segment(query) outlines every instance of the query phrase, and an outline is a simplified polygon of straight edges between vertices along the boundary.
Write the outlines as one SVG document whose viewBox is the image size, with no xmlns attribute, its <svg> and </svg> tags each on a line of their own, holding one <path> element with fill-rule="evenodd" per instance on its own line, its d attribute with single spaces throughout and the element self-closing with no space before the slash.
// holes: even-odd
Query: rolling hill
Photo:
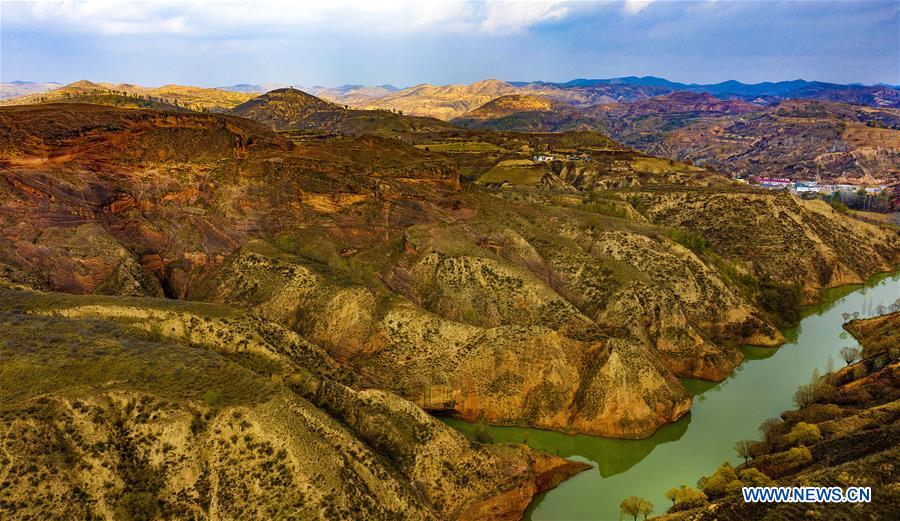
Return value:
<svg viewBox="0 0 900 521">
<path fill-rule="evenodd" d="M 464 114 L 462 118 L 473 120 L 491 120 L 525 112 L 550 112 L 559 108 L 557 104 L 546 98 L 534 95 L 516 94 L 511 94 L 496 98 L 475 109 Z"/>
<path fill-rule="evenodd" d="M 466 520 L 518 518 L 535 495 L 586 468 L 583 464 L 540 453 L 519 444 L 491 444 L 464 437 L 426 413 L 452 415 L 465 420 L 625 438 L 644 438 L 688 413 L 693 399 L 680 378 L 724 380 L 743 359 L 741 345 L 775 346 L 784 340 L 776 325 L 790 323 L 800 303 L 816 301 L 819 288 L 857 282 L 900 263 L 900 241 L 895 230 L 853 219 L 826 204 L 748 187 L 700 167 L 642 154 L 595 132 L 522 133 L 450 128 L 444 122 L 381 111 L 349 110 L 293 89 L 266 94 L 234 110 L 247 116 L 57 103 L 0 107 L 0 358 L 0 415 L 4 459 L 0 513 L 39 517 L 47 509 L 71 519 L 112 512 L 121 517 L 279 517 Z M 494 184 L 461 182 L 461 170 L 504 176 L 525 162 L 528 174 Z M 377 135 L 340 132 L 382 113 L 382 128 L 418 143 Z M 534 153 L 559 155 L 555 161 L 534 163 Z M 317 131 L 307 139 L 293 139 L 305 127 Z"/>
<path fill-rule="evenodd" d="M 356 103 L 356 108 L 397 110 L 409 115 L 426 116 L 444 120 L 451 119 L 502 95 L 516 93 L 519 89 L 507 83 L 496 80 L 485 80 L 466 85 L 454 85 L 436 86 L 424 84 L 393 92 L 381 97 Z"/>
<path fill-rule="evenodd" d="M 721 172 L 744 177 L 768 175 L 796 179 L 866 179 L 871 183 L 896 184 L 900 179 L 900 109 L 873 107 L 823 101 L 787 100 L 773 106 L 763 106 L 738 100 L 722 100 L 707 93 L 677 92 L 627 103 L 606 103 L 582 109 L 559 105 L 549 110 L 526 106 L 517 109 L 511 105 L 508 111 L 476 110 L 452 121 L 463 128 L 519 131 L 602 130 L 618 140 L 650 154 L 682 161 L 688 160 Z"/>
<path fill-rule="evenodd" d="M 230 110 L 230 114 L 255 120 L 277 130 L 335 132 L 353 135 L 370 134 L 397 137 L 411 133 L 445 130 L 451 127 L 447 124 L 432 118 L 408 116 L 385 110 L 366 110 L 348 109 L 341 105 L 329 102 L 297 89 L 278 89 L 252 99 Z"/>
<path fill-rule="evenodd" d="M 0 105 L 19 105 L 36 103 L 76 101 L 95 96 L 109 95 L 144 98 L 148 101 L 176 106 L 196 111 L 222 112 L 250 99 L 254 95 L 238 92 L 231 92 L 218 89 L 175 85 L 168 85 L 153 88 L 127 84 L 96 83 L 85 80 L 81 80 L 58 88 L 48 92 L 29 95 L 3 100 Z"/>
<path fill-rule="evenodd" d="M 338 113 L 345 112 L 344 108 L 297 89 L 288 88 L 274 90 L 247 101 L 230 110 L 231 114 L 256 120 L 277 130 L 281 130 L 300 125 L 309 117 L 322 112 Z"/>
</svg>

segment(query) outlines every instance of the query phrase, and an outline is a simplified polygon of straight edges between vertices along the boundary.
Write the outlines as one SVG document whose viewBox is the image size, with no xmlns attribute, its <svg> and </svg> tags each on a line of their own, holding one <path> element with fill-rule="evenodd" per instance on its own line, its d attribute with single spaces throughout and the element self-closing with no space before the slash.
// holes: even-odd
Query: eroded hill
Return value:
<svg viewBox="0 0 900 521">
<path fill-rule="evenodd" d="M 376 390 L 355 391 L 339 382 L 348 374 L 329 355 L 282 326 L 222 306 L 149 299 L 44 294 L 0 287 L 0 322 L 5 340 L 0 348 L 0 425 L 4 434 L 0 452 L 0 512 L 6 520 L 39 517 L 125 519 L 500 519 L 519 518 L 533 495 L 584 469 L 585 465 L 542 454 L 521 445 L 478 445 L 393 394 Z"/>
<path fill-rule="evenodd" d="M 9 385 L 10 429 L 33 429 L 24 439 L 63 439 L 64 484 L 48 488 L 48 502 L 80 489 L 103 512 L 142 506 L 148 494 L 180 515 L 224 507 L 225 498 L 242 497 L 240 513 L 272 515 L 266 490 L 291 495 L 312 514 L 351 518 L 361 502 L 379 503 L 386 518 L 442 518 L 517 517 L 532 495 L 578 469 L 562 461 L 517 448 L 477 448 L 434 423 L 421 409 L 473 420 L 620 437 L 644 437 L 689 411 L 691 398 L 677 377 L 723 380 L 741 361 L 740 344 L 778 345 L 783 339 L 777 328 L 808 290 L 861 280 L 897 265 L 900 255 L 896 232 L 853 219 L 822 204 L 751 189 L 694 166 L 641 155 L 595 133 L 527 134 L 440 130 L 415 133 L 416 146 L 382 136 L 276 133 L 261 123 L 236 116 L 118 109 L 74 103 L 0 108 L 0 279 L 31 292 L 9 292 L 8 328 L 19 341 L 7 345 L 9 378 L 20 379 L 22 370 L 48 376 L 36 388 Z M 492 189 L 460 181 L 460 170 L 486 173 L 501 161 L 518 161 L 549 149 L 565 158 L 532 165 L 535 184 Z M 102 364 L 84 378 L 71 365 L 99 347 Z M 26 348 L 36 327 L 55 332 L 48 343 L 40 357 Z M 155 478 L 152 492 L 129 480 L 135 464 Z M 26 443 L 15 448 L 20 458 L 56 468 Z M 249 477 L 274 466 L 282 478 L 251 487 Z M 264 453 L 236 467 L 223 450 Z M 472 460 L 475 474 L 466 479 L 444 463 Z M 161 360 L 159 377 L 146 372 L 146 357 Z M 311 465 L 312 453 L 327 454 L 333 467 Z M 209 367 L 211 381 L 191 376 L 190 367 Z M 325 478 L 337 488 L 314 490 L 309 484 Z M 315 118 L 334 109 L 327 105 L 299 117 Z M 105 463 L 104 482 L 88 471 Z M 14 497 L 23 494 L 27 476 L 20 476 Z M 431 456 L 448 446 L 447 459 Z"/>
<path fill-rule="evenodd" d="M 895 235 L 837 214 L 817 226 L 824 209 L 784 211 L 801 203 L 760 192 L 728 192 L 728 181 L 696 169 L 669 173 L 651 160 L 625 151 L 597 152 L 594 165 L 619 165 L 610 173 L 571 163 L 546 174 L 575 191 L 562 199 L 540 191 L 461 189 L 451 157 L 378 137 L 338 137 L 292 143 L 253 122 L 233 117 L 128 111 L 69 105 L 6 109 L 2 261 L 7 279 L 47 290 L 174 297 L 228 303 L 289 327 L 354 369 L 361 385 L 390 389 L 428 409 L 454 413 L 470 419 L 628 437 L 645 436 L 688 411 L 690 398 L 675 376 L 723 379 L 741 360 L 735 346 L 747 342 L 773 346 L 782 340 L 752 283 L 782 262 L 796 271 L 774 274 L 778 282 L 825 286 L 852 281 L 890 267 L 898 255 Z M 766 219 L 792 224 L 802 236 L 824 243 L 820 261 L 798 262 L 799 250 L 764 248 L 773 235 L 785 245 L 798 240 L 784 229 L 736 218 L 731 224 L 746 246 L 742 251 L 697 223 L 720 222 L 727 207 L 756 200 L 775 209 Z M 682 245 L 670 227 L 702 233 L 734 266 Z M 610 189 L 628 189 L 609 204 L 624 209 L 620 214 L 577 194 Z M 560 136 L 518 136 L 535 147 Z M 687 197 L 695 205 L 673 204 Z"/>
</svg>

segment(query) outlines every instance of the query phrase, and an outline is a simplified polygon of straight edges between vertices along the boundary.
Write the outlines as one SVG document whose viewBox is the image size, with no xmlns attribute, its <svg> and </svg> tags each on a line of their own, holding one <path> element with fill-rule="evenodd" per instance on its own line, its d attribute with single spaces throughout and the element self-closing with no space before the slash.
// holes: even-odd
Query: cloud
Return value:
<svg viewBox="0 0 900 521">
<path fill-rule="evenodd" d="M 230 0 L 197 1 L 135 1 L 119 2 L 110 0 L 54 1 L 39 0 L 31 2 L 4 3 L 4 25 L 39 27 L 44 30 L 52 27 L 54 31 L 112 35 L 135 34 L 170 34 L 227 36 L 265 31 L 286 31 L 302 29 L 327 29 L 337 31 L 394 33 L 438 32 L 443 33 L 477 32 L 490 34 L 519 32 L 541 23 L 563 19 L 573 11 L 563 2 L 542 0 L 524 1 L 492 1 L 390 0 L 377 2 L 362 0 L 316 0 L 299 2 L 283 0 L 239 1 Z"/>
<path fill-rule="evenodd" d="M 561 20 L 570 14 L 570 9 L 564 2 L 538 1 L 502 1 L 488 4 L 486 15 L 480 24 L 482 31 L 490 33 L 498 33 L 517 32 L 536 24 L 553 20 Z"/>
<path fill-rule="evenodd" d="M 623 7 L 623 11 L 628 15 L 635 15 L 639 13 L 648 7 L 655 0 L 625 0 Z"/>
</svg>

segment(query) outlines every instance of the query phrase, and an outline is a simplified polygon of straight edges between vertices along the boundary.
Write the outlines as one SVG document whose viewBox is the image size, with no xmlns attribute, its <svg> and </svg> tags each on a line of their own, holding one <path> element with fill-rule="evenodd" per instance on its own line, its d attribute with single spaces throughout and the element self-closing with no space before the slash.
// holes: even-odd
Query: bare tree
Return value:
<svg viewBox="0 0 900 521">
<path fill-rule="evenodd" d="M 848 346 L 844 346 L 839 350 L 840 355 L 845 362 L 848 366 L 858 359 L 860 356 L 860 352 L 859 348 L 855 347 Z"/>
<path fill-rule="evenodd" d="M 810 383 L 805 384 L 801 384 L 794 393 L 793 400 L 795 405 L 799 408 L 806 407 L 814 402 L 815 392 L 814 386 Z"/>
<path fill-rule="evenodd" d="M 644 520 L 653 511 L 653 507 L 652 503 L 642 497 L 634 496 L 630 496 L 622 501 L 620 504 L 620 511 L 625 514 L 631 515 L 634 521 L 636 521 L 638 515 L 642 515 Z"/>
<path fill-rule="evenodd" d="M 774 429 L 782 423 L 782 420 L 779 418 L 773 417 L 767 419 L 763 421 L 759 427 L 759 431 L 762 437 L 765 442 L 770 442 L 771 440 Z"/>
<path fill-rule="evenodd" d="M 745 460 L 746 464 L 753 455 L 753 448 L 756 442 L 749 440 L 740 440 L 735 443 L 734 448 L 737 454 Z"/>
<path fill-rule="evenodd" d="M 673 488 L 668 490 L 665 494 L 666 497 L 672 501 L 673 508 L 675 506 L 675 502 L 677 497 L 678 497 L 679 490 L 677 488 Z"/>
</svg>

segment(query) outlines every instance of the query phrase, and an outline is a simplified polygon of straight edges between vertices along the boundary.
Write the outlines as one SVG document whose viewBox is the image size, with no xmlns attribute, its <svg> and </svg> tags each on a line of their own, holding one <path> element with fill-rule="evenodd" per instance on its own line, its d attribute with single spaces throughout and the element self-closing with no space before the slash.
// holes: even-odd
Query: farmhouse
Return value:
<svg viewBox="0 0 900 521">
<path fill-rule="evenodd" d="M 759 177 L 751 179 L 754 183 L 767 188 L 779 189 L 788 188 L 792 187 L 792 181 L 788 179 L 782 178 L 772 178 Z"/>
</svg>

